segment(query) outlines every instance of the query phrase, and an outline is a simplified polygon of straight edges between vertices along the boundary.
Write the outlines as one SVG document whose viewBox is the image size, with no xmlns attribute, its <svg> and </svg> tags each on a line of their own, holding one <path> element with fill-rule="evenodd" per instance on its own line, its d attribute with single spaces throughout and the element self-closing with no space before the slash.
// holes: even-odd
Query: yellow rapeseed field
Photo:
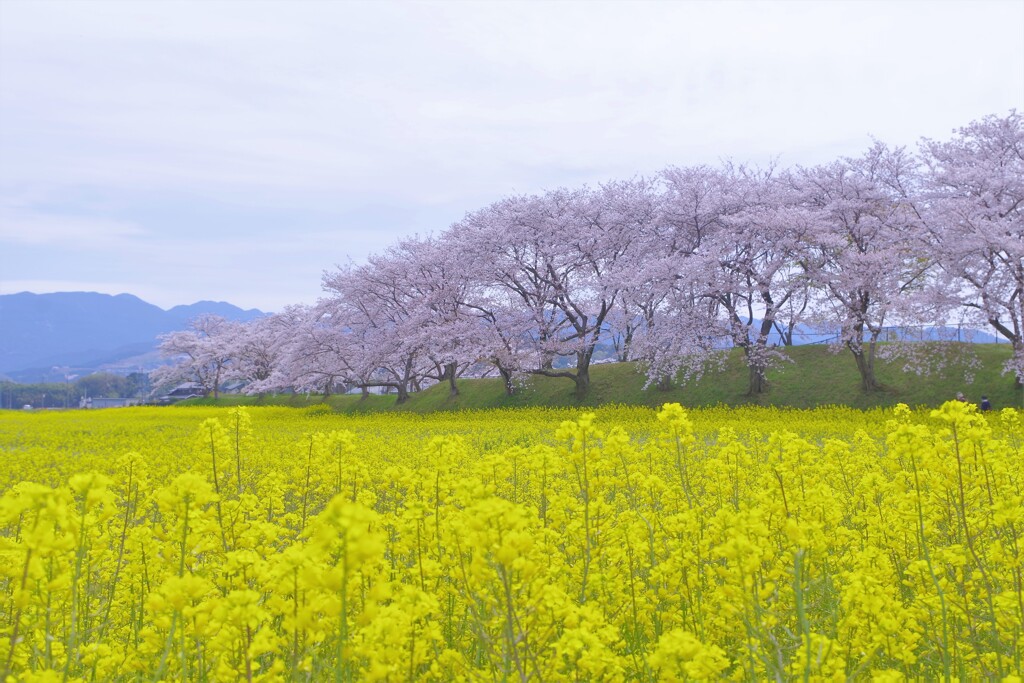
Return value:
<svg viewBox="0 0 1024 683">
<path fill-rule="evenodd" d="M 1024 415 L 1011 409 L 983 416 L 968 404 L 952 402 L 935 411 L 821 409 L 809 411 L 761 409 L 604 408 L 591 413 L 546 409 L 451 414 L 339 416 L 325 408 L 133 409 L 0 414 L 0 679 L 11 681 L 408 681 L 668 681 L 694 679 L 914 680 L 1020 680 L 1024 642 L 1021 544 L 1024 533 Z"/>
</svg>

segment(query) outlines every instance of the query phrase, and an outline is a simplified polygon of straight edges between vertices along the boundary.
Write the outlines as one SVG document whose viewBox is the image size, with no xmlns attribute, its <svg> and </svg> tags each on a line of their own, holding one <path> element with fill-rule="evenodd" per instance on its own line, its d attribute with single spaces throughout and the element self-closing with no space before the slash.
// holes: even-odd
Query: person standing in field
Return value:
<svg viewBox="0 0 1024 683">
<path fill-rule="evenodd" d="M 988 411 L 992 410 L 992 406 L 987 396 L 981 396 L 981 401 L 979 407 L 981 411 Z"/>
</svg>

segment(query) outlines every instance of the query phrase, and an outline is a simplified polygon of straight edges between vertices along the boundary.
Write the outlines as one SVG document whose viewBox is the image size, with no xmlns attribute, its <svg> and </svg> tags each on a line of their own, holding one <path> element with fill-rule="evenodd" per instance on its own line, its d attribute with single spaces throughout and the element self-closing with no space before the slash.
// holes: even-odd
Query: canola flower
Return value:
<svg viewBox="0 0 1024 683">
<path fill-rule="evenodd" d="M 485 411 L 465 414 L 343 416 L 281 408 L 187 409 L 0 415 L 0 672 L 4 681 L 298 681 L 422 681 L 931 680 L 1020 680 L 1024 645 L 1021 543 L 1024 532 L 1024 416 L 1010 408 L 989 416 L 954 401 L 934 411 L 709 409 L 611 407 L 583 414 L 565 410 Z"/>
</svg>

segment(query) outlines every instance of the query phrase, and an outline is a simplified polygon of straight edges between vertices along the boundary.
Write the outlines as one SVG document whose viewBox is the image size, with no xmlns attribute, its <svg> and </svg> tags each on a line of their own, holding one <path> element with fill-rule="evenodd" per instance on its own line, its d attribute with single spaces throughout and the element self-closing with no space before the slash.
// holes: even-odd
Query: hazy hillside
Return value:
<svg viewBox="0 0 1024 683">
<path fill-rule="evenodd" d="M 228 303 L 204 301 L 165 310 L 129 294 L 109 295 L 90 292 L 68 292 L 43 294 L 23 293 L 0 296 L 0 372 L 17 381 L 29 382 L 63 378 L 64 368 L 70 367 L 75 374 L 82 374 L 126 361 L 138 366 L 151 365 L 159 360 L 155 352 L 158 335 L 184 328 L 190 319 L 204 313 L 213 313 L 233 320 L 249 320 L 264 314 L 256 309 L 244 310 Z"/>
</svg>

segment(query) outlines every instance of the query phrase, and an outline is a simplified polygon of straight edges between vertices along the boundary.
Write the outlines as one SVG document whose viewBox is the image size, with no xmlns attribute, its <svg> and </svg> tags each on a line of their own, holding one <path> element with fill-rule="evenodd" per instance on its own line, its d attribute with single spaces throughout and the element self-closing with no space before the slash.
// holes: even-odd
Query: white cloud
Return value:
<svg viewBox="0 0 1024 683">
<path fill-rule="evenodd" d="M 350 190 L 402 197 L 411 186 L 470 183 L 481 174 L 499 182 L 507 163 L 542 165 L 572 159 L 615 169 L 639 165 L 712 161 L 719 155 L 782 155 L 801 142 L 827 144 L 839 136 L 897 133 L 902 142 L 937 133 L 1023 98 L 1005 84 L 1024 81 L 1019 35 L 1011 22 L 992 22 L 986 9 L 1022 18 L 1013 5 L 889 3 L 557 3 L 293 3 L 250 3 L 156 4 L 68 2 L 56 13 L 48 3 L 13 3 L 3 40 L 5 106 L 14 124 L 30 133 L 33 153 L 10 141 L 25 163 L 13 176 L 138 187 L 186 187 L 214 192 L 252 186 L 288 190 Z M 997 63 L 1004 78 L 977 78 L 977 66 Z M 692 152 L 695 141 L 713 140 L 718 150 Z M 447 174 L 421 173 L 434 164 Z M 55 135 L 44 145 L 41 128 Z M 984 33 L 968 30 L 983 22 Z"/>
<path fill-rule="evenodd" d="M 103 250 L 114 248 L 128 248 L 146 233 L 140 226 L 122 221 L 76 215 L 49 213 L 18 206 L 0 205 L 0 243 L 82 249 Z"/>
<path fill-rule="evenodd" d="M 249 235 L 248 259 L 256 272 L 279 272 L 286 253 L 290 272 L 306 271 L 310 288 L 319 289 L 319 272 L 350 254 L 359 257 L 407 233 L 439 228 L 501 195 L 656 171 L 668 164 L 714 163 L 723 156 L 760 163 L 777 156 L 783 164 L 820 162 L 866 149 L 871 137 L 911 146 L 921 136 L 940 137 L 980 116 L 1024 107 L 1024 3 L 1014 2 L 326 2 L 162 2 L 4 0 L 0 39 L 0 194 L 16 210 L 0 215 L 0 240 L 27 249 L 0 258 L 23 279 L 29 258 L 41 274 L 56 266 L 30 247 L 58 242 L 117 251 L 104 267 L 125 274 L 140 254 L 149 254 L 149 278 L 174 281 L 174 269 L 200 262 L 213 244 Z M 196 286 L 236 291 L 229 269 L 196 266 Z M 251 215 L 260 210 L 294 215 L 277 229 L 249 226 Z M 216 212 L 187 212 L 179 224 L 165 218 L 170 203 L 185 208 L 204 202 L 222 207 Z M 280 297 L 276 284 L 252 282 L 253 296 Z M 393 207 L 394 211 L 347 220 L 367 206 Z M 319 252 L 295 246 L 318 242 Z"/>
</svg>

